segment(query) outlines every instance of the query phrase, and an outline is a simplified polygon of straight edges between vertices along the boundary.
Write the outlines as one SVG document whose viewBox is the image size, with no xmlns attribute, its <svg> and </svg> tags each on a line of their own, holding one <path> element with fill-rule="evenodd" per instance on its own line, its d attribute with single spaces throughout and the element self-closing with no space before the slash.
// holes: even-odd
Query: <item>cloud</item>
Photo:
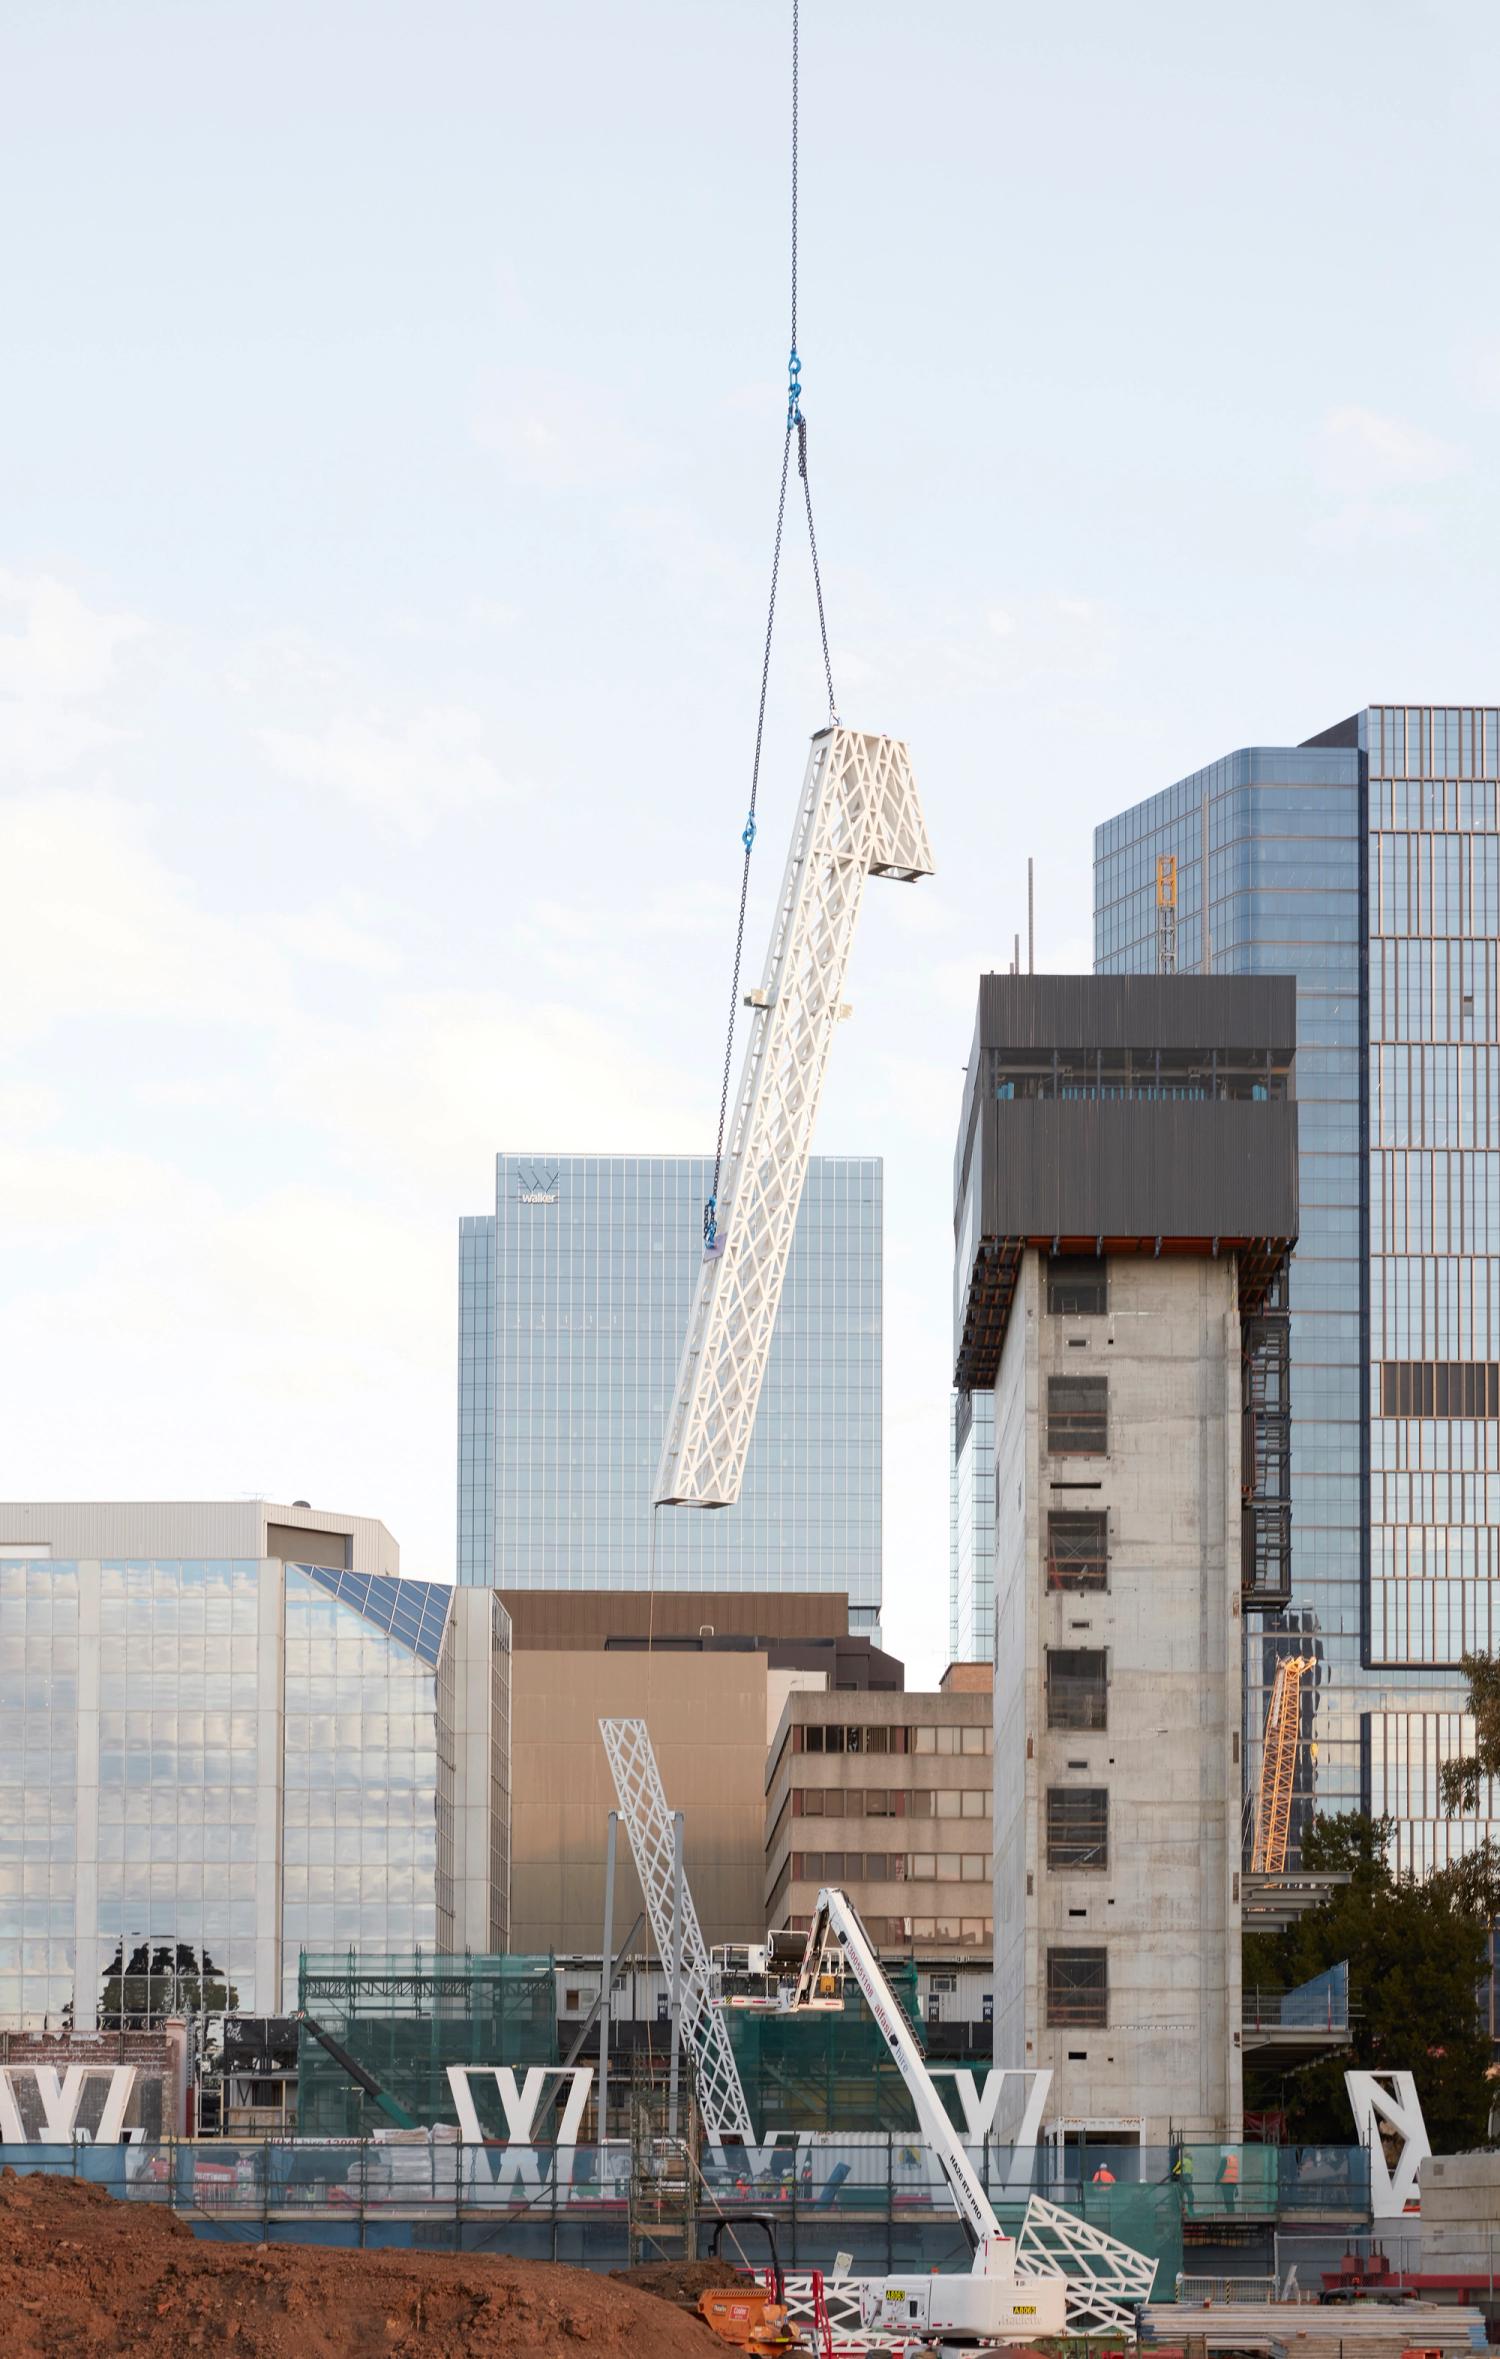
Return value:
<svg viewBox="0 0 1500 2359">
<path fill-rule="evenodd" d="M 483 746 L 484 725 L 479 714 L 463 707 L 427 707 L 401 725 L 377 710 L 360 717 L 344 716 L 310 732 L 266 727 L 257 732 L 259 742 L 277 768 L 298 784 L 333 793 L 394 831 L 414 840 L 427 837 L 442 818 L 501 798 L 507 786 Z"/>
<path fill-rule="evenodd" d="M 28 782 L 61 773 L 89 754 L 119 741 L 124 732 L 78 708 L 102 696 L 116 680 L 120 650 L 146 636 L 148 625 L 136 615 L 106 613 L 90 607 L 75 591 L 50 576 L 25 577 L 0 570 L 0 760 L 17 777 Z"/>
<path fill-rule="evenodd" d="M 594 389 L 553 377 L 519 374 L 481 391 L 471 418 L 471 434 L 480 451 L 501 461 L 510 479 L 526 487 L 557 493 L 599 488 L 616 495 L 643 476 L 654 463 L 650 446 L 630 432 Z"/>
<path fill-rule="evenodd" d="M 544 1145 L 563 1151 L 681 1153 L 707 1150 L 712 1109 L 704 1092 L 685 1088 L 680 1074 L 637 1044 L 635 1028 L 536 997 L 485 991 L 389 993 L 369 1021 L 299 1021 L 277 1048 L 274 1083 L 288 1120 L 312 1120 L 327 1133 L 334 1153 L 357 1167 L 377 1136 L 389 1171 L 416 1188 L 429 1222 L 434 1201 L 483 1192 L 496 1148 Z"/>
<path fill-rule="evenodd" d="M 1323 419 L 1321 433 L 1323 471 L 1331 487 L 1351 497 L 1367 497 L 1440 483 L 1461 470 L 1467 461 L 1463 451 L 1422 427 L 1353 404 L 1331 410 Z"/>
<path fill-rule="evenodd" d="M 53 790 L 0 800 L 0 872 L 6 887 L 6 923 L 0 934 L 0 1042 L 39 1036 L 71 1018 L 169 1017 L 194 1024 L 257 1015 L 276 1002 L 276 985 L 258 969 L 255 939 L 245 929 L 202 912 L 187 885 L 161 861 L 151 842 L 149 816 L 101 791 Z"/>
</svg>

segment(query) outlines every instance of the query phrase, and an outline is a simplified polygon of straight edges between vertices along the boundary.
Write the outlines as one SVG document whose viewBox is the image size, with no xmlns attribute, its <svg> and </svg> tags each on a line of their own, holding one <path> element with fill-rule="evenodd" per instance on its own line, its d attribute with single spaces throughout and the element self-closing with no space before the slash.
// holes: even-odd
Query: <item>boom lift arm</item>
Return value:
<svg viewBox="0 0 1500 2359">
<path fill-rule="evenodd" d="M 913 2103 L 921 2133 L 936 2158 L 954 2198 L 977 2271 L 985 2271 L 989 2249 L 1015 2248 L 1004 2234 L 988 2196 L 936 2092 L 912 2026 L 895 1995 L 854 1906 L 838 1887 L 821 1889 L 791 2004 L 793 2009 L 809 2007 L 830 1933 L 841 1947 L 847 1970 L 852 1973 L 901 2073 Z"/>
<path fill-rule="evenodd" d="M 854 1906 L 838 1887 L 821 1889 L 790 2007 L 810 2007 L 830 1938 L 838 1943 L 909 2090 L 923 2137 L 935 2157 L 952 2194 L 974 2258 L 971 2273 L 860 2281 L 862 2323 L 957 2355 L 1064 2333 L 1066 2324 L 1067 2282 L 1061 2274 L 1018 2275 L 1015 2243 L 1005 2235 L 985 2189 L 935 2091 L 914 2030 L 894 1994 Z"/>
</svg>

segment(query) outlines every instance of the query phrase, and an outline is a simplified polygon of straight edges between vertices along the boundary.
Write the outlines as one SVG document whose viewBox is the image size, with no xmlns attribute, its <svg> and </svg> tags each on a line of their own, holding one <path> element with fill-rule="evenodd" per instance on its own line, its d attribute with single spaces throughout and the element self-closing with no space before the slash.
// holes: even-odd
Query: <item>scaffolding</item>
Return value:
<svg viewBox="0 0 1500 2359">
<path fill-rule="evenodd" d="M 298 2009 L 327 2029 L 395 2102 L 422 2124 L 458 2122 L 447 2074 L 449 2065 L 522 2066 L 557 2064 L 556 1976 L 552 1956 L 445 1956 L 422 1951 L 382 1957 L 352 1950 L 339 1953 L 303 1953 L 299 1959 Z M 361 2136 L 385 2124 L 386 2116 L 299 2024 L 298 2129 L 302 2136 Z"/>
<path fill-rule="evenodd" d="M 726 2011 L 738 2071 L 754 2116 L 762 2123 L 818 2132 L 917 2134 L 916 2116 L 907 2089 L 885 2039 L 852 1980 L 845 1984 L 842 2010 L 795 2012 Z M 895 1998 L 921 2043 L 916 1964 L 911 1959 L 881 1962 Z"/>
<path fill-rule="evenodd" d="M 1287 1278 L 1284 1266 L 1268 1285 L 1263 1301 L 1242 1320 L 1242 1601 L 1246 1611 L 1280 1611 L 1291 1598 L 1291 1454 L 1290 1349 Z"/>
</svg>

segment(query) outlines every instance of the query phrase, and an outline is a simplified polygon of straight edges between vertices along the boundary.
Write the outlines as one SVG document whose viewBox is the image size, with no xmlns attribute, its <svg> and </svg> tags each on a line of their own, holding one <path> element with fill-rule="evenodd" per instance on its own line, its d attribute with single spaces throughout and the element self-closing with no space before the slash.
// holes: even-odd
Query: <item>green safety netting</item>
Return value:
<svg viewBox="0 0 1500 2359">
<path fill-rule="evenodd" d="M 446 2067 L 453 2064 L 525 2066 L 558 2062 L 554 1960 L 549 1956 L 441 1956 L 419 1952 L 383 1958 L 361 1953 L 303 1953 L 299 1963 L 299 2012 L 316 2020 L 380 2085 L 388 2098 L 420 2124 L 457 2123 Z M 303 2136 L 363 2136 L 392 2123 L 376 2101 L 352 2084 L 346 2070 L 313 2038 L 304 2022 L 298 2026 L 298 2130 Z M 480 2119 L 488 2131 L 487 2092 L 475 2083 Z"/>
<path fill-rule="evenodd" d="M 851 1980 L 841 2009 L 790 2014 L 726 2008 L 726 2020 L 753 2122 L 766 2137 L 774 2130 L 907 2131 L 916 2128 L 911 2101 L 885 2040 Z M 886 1975 L 898 2000 L 915 2024 L 918 2004 L 916 1966 L 909 1961 L 885 1966 Z"/>
</svg>

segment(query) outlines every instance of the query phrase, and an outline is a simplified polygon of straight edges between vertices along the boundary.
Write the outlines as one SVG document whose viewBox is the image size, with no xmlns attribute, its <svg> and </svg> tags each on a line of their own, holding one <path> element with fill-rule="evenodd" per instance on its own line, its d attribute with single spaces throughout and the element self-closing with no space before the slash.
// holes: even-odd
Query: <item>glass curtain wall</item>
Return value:
<svg viewBox="0 0 1500 2359">
<path fill-rule="evenodd" d="M 1247 748 L 1195 774 L 1095 831 L 1095 967 L 1102 974 L 1158 969 L 1157 858 L 1177 859 L 1177 969 L 1209 973 L 1293 973 L 1298 983 L 1296 1088 L 1299 1103 L 1301 1234 L 1291 1273 L 1293 1603 L 1290 1612 L 1246 1622 L 1246 1781 L 1253 1792 L 1277 1656 L 1305 1650 L 1318 1666 L 1302 1683 L 1304 1717 L 1294 1841 L 1310 1807 L 1331 1812 L 1359 1807 L 1362 1794 L 1362 1453 L 1364 1389 L 1361 1098 L 1363 1023 L 1363 798 L 1358 753 L 1349 747 Z"/>
<path fill-rule="evenodd" d="M 498 1156 L 495 1217 L 464 1221 L 460 1241 L 459 1580 L 508 1587 L 773 1589 L 847 1590 L 854 1630 L 876 1634 L 881 1596 L 882 1370 L 882 1167 L 877 1159 L 813 1158 L 809 1169 L 740 1502 L 733 1515 L 652 1511 L 651 1493 L 702 1258 L 702 1211 L 712 1172 L 707 1158 Z"/>
<path fill-rule="evenodd" d="M 1292 972 L 1297 978 L 1302 1234 L 1291 1272 L 1293 1599 L 1290 1614 L 1247 1624 L 1247 1770 L 1253 1785 L 1274 1659 L 1297 1648 L 1318 1660 L 1304 1684 L 1299 1813 L 1365 1806 L 1396 1819 L 1398 1860 L 1419 1869 L 1473 1840 L 1497 1814 L 1493 1794 L 1476 1821 L 1448 1820 L 1437 1789 L 1440 1760 L 1471 1743 L 1457 1658 L 1465 1648 L 1497 1644 L 1492 1608 L 1500 1517 L 1500 1004 L 1495 977 L 1500 918 L 1500 717 L 1494 708 L 1373 707 L 1299 748 L 1247 748 L 1187 778 L 1095 831 L 1095 956 L 1098 972 L 1146 972 L 1158 965 L 1157 857 L 1177 858 L 1179 968 L 1207 972 Z"/>
</svg>

